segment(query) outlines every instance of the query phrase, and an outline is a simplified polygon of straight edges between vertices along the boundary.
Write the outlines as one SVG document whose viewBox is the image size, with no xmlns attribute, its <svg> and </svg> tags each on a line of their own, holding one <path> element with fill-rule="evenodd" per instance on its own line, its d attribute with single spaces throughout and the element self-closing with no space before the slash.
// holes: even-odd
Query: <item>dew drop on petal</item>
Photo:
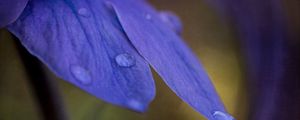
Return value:
<svg viewBox="0 0 300 120">
<path fill-rule="evenodd" d="M 180 18 L 177 17 L 174 13 L 167 11 L 163 11 L 159 13 L 159 15 L 162 21 L 165 23 L 172 29 L 177 33 L 180 34 L 182 33 L 182 26 Z"/>
<path fill-rule="evenodd" d="M 118 65 L 122 67 L 133 67 L 131 66 L 135 65 L 136 60 L 135 59 L 134 57 L 129 54 L 125 53 L 121 54 L 120 54 L 115 57 L 115 60 Z"/>
<path fill-rule="evenodd" d="M 145 16 L 147 20 L 153 19 L 151 18 L 153 17 L 149 14 L 146 14 L 146 16 Z"/>
<path fill-rule="evenodd" d="M 234 120 L 234 118 L 230 115 L 226 113 L 219 111 L 215 111 L 213 114 L 214 120 Z"/>
<path fill-rule="evenodd" d="M 80 66 L 76 65 L 72 65 L 70 68 L 72 74 L 74 78 L 82 84 L 87 85 L 91 84 L 92 82 L 92 81 L 89 71 Z"/>
<path fill-rule="evenodd" d="M 128 106 L 132 109 L 140 112 L 144 112 L 146 110 L 146 106 L 140 102 L 136 100 L 131 100 L 127 102 Z"/>
<path fill-rule="evenodd" d="M 81 8 L 79 9 L 78 9 L 77 13 L 82 16 L 85 17 L 89 17 L 90 16 L 90 12 L 85 8 Z"/>
<path fill-rule="evenodd" d="M 113 9 L 112 3 L 109 1 L 105 1 L 104 4 L 107 8 L 112 9 Z"/>
</svg>

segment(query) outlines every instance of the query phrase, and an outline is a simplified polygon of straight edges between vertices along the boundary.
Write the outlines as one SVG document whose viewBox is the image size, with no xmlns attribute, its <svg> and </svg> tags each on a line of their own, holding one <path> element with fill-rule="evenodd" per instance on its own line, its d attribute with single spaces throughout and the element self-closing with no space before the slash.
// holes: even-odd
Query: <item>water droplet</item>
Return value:
<svg viewBox="0 0 300 120">
<path fill-rule="evenodd" d="M 234 118 L 230 115 L 226 113 L 220 111 L 216 111 L 213 113 L 213 117 L 216 118 L 213 120 L 234 120 Z"/>
<path fill-rule="evenodd" d="M 81 83 L 85 85 L 91 84 L 92 82 L 92 81 L 89 71 L 88 71 L 82 67 L 75 65 L 71 66 L 70 69 L 72 74 L 76 79 L 77 80 Z"/>
<path fill-rule="evenodd" d="M 152 16 L 150 14 L 146 14 L 145 18 L 146 16 L 146 20 L 147 18 L 148 20 L 152 19 Z"/>
<path fill-rule="evenodd" d="M 136 64 L 134 63 L 136 62 L 134 57 L 126 53 L 123 54 L 120 54 L 116 56 L 115 60 L 118 65 L 122 67 L 130 67 Z"/>
<path fill-rule="evenodd" d="M 131 100 L 127 102 L 128 106 L 132 109 L 136 111 L 143 112 L 146 110 L 146 105 L 145 105 L 140 102 L 136 100 Z"/>
<path fill-rule="evenodd" d="M 105 1 L 104 3 L 106 7 L 112 10 L 113 8 L 113 6 L 111 2 L 109 1 Z"/>
<path fill-rule="evenodd" d="M 90 12 L 85 8 L 81 8 L 77 11 L 78 13 L 78 14 L 85 17 L 89 17 L 90 16 Z"/>
<path fill-rule="evenodd" d="M 159 15 L 162 21 L 164 22 L 172 29 L 177 33 L 180 34 L 182 33 L 182 26 L 181 21 L 174 13 L 167 11 L 161 11 Z"/>
</svg>

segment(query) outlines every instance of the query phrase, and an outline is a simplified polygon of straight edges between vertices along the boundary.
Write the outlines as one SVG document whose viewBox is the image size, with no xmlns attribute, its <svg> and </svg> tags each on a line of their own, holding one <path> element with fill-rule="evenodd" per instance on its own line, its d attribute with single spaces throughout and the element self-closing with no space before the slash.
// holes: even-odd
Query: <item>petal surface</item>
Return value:
<svg viewBox="0 0 300 120">
<path fill-rule="evenodd" d="M 31 0 L 20 18 L 14 23 L 8 27 L 10 31 L 18 37 L 22 43 L 32 54 L 36 56 L 42 61 L 54 72 L 60 77 L 87 92 L 105 101 L 141 112 L 145 111 L 150 101 L 154 98 L 155 92 L 154 83 L 150 69 L 147 63 L 137 52 L 130 43 L 111 8 L 105 4 L 104 0 Z"/>
<path fill-rule="evenodd" d="M 132 43 L 142 56 L 148 61 L 164 80 L 171 89 L 181 98 L 190 105 L 209 119 L 215 119 L 213 115 L 214 111 L 226 112 L 208 76 L 195 56 L 176 33 L 166 24 L 159 18 L 159 14 L 152 8 L 141 2 L 137 2 L 133 0 L 121 1 L 114 0 L 111 3 L 117 14 L 121 24 Z"/>
<path fill-rule="evenodd" d="M 0 3 L 0 28 L 1 28 L 15 21 L 19 16 L 22 12 L 26 5 L 28 1 L 29 0 L 1 0 Z"/>
</svg>

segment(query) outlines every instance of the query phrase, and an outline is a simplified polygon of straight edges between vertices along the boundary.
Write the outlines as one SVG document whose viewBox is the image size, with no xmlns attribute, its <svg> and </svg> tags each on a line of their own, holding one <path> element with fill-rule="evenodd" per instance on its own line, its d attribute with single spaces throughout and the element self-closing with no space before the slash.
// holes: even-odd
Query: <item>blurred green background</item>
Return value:
<svg viewBox="0 0 300 120">
<path fill-rule="evenodd" d="M 181 19 L 184 27 L 183 36 L 187 43 L 198 56 L 211 78 L 227 109 L 237 120 L 245 120 L 247 115 L 247 98 L 243 64 L 240 53 L 238 40 L 235 37 L 231 26 L 224 23 L 217 13 L 203 1 L 199 0 L 149 0 L 158 10 L 169 10 L 175 12 Z M 47 69 L 49 77 L 57 84 L 67 112 L 71 120 L 205 120 L 201 115 L 179 99 L 163 82 L 154 72 L 156 82 L 157 94 L 155 99 L 151 104 L 147 112 L 143 113 L 138 113 L 106 103 L 89 95 L 77 88 L 56 77 Z M 24 71 L 24 67 L 21 62 L 13 40 L 8 32 L 3 29 L 0 32 L 0 116 L 0 120 L 38 120 L 42 117 L 38 107 Z"/>
</svg>

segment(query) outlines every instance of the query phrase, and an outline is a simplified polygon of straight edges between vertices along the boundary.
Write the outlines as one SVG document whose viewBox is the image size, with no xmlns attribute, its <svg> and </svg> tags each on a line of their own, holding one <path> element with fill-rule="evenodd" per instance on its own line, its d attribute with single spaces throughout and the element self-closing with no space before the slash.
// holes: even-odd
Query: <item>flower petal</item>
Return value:
<svg viewBox="0 0 300 120">
<path fill-rule="evenodd" d="M 19 16 L 22 12 L 26 5 L 28 1 L 29 0 L 1 0 L 0 3 L 0 28 L 1 28 L 15 21 Z"/>
<path fill-rule="evenodd" d="M 130 43 L 124 32 L 111 8 L 107 7 L 102 0 L 31 0 L 29 4 L 20 18 L 17 22 L 9 26 L 9 30 L 13 33 L 20 39 L 22 43 L 32 54 L 36 56 L 51 68 L 58 76 L 84 90 L 91 94 L 108 102 L 138 111 L 145 111 L 149 102 L 153 99 L 155 92 L 154 83 L 149 66 L 141 56 L 136 51 Z"/>
<path fill-rule="evenodd" d="M 288 2 L 284 2 L 280 0 L 221 0 L 218 7 L 227 8 L 220 12 L 229 18 L 233 24 L 240 38 L 241 47 L 245 55 L 247 66 L 248 85 L 250 89 L 249 92 L 251 108 L 249 111 L 251 120 L 268 120 L 272 119 L 285 120 L 296 120 L 300 118 L 300 111 L 298 110 L 300 105 L 299 94 L 300 89 L 299 84 L 299 51 L 299 44 L 292 42 L 299 40 L 299 38 L 290 36 L 296 31 L 292 31 L 289 29 L 289 25 L 295 25 L 292 21 L 287 22 L 289 14 L 285 8 Z"/>
<path fill-rule="evenodd" d="M 111 3 L 116 12 L 121 24 L 123 27 L 131 42 L 140 53 L 154 68 L 174 92 L 185 101 L 209 119 L 213 119 L 213 115 L 214 111 L 226 112 L 208 76 L 194 55 L 174 31 L 159 18 L 159 14 L 153 9 L 142 2 L 139 2 L 131 0 L 127 0 L 126 2 L 115 0 Z"/>
</svg>

